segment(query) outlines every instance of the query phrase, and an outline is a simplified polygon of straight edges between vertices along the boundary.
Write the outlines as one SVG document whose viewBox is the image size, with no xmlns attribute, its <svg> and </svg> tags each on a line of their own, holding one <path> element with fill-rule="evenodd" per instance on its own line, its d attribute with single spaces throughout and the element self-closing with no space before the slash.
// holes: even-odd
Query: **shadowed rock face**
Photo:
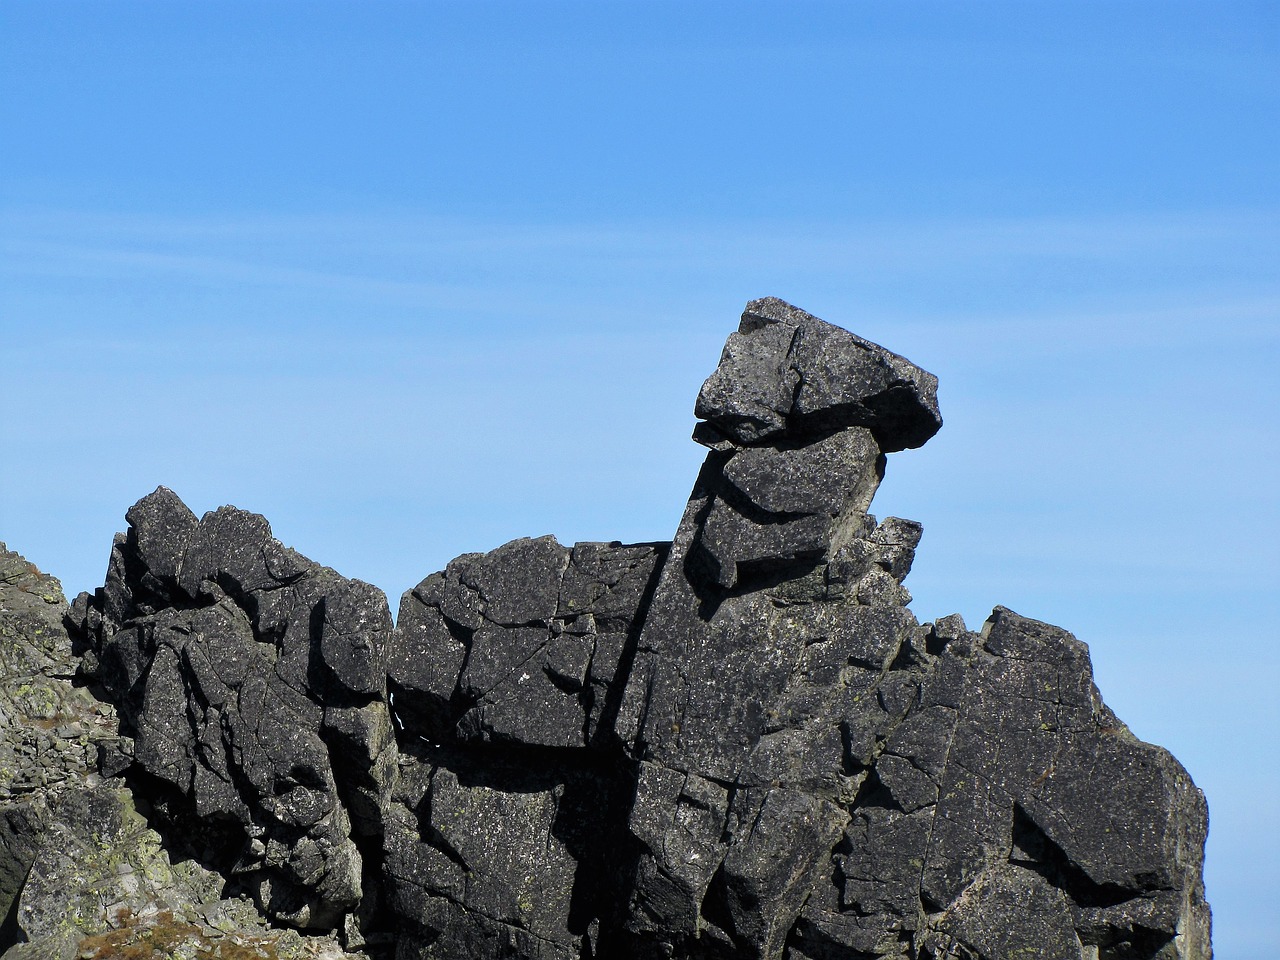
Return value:
<svg viewBox="0 0 1280 960">
<path fill-rule="evenodd" d="M 639 626 L 639 614 L 649 594 L 657 565 L 666 553 L 666 544 L 637 545 L 581 543 L 571 549 L 545 538 L 515 540 L 486 555 L 468 555 L 454 560 L 444 572 L 432 575 L 403 597 L 390 666 L 390 679 L 398 716 L 407 733 L 432 744 L 445 741 L 569 748 L 606 745 L 625 675 L 619 676 Z"/>
<path fill-rule="evenodd" d="M 698 398 L 695 438 L 710 449 L 672 543 L 632 545 L 525 539 L 457 559 L 404 595 L 394 631 L 383 594 L 283 548 L 261 517 L 226 507 L 198 519 L 164 487 L 132 507 L 103 588 L 76 601 L 70 619 L 83 650 L 81 670 L 119 710 L 123 732 L 98 749 L 100 774 L 118 774 L 154 811 L 151 822 L 275 918 L 300 927 L 341 928 L 349 948 L 401 960 L 484 958 L 754 960 L 1210 958 L 1201 869 L 1207 817 L 1203 796 L 1168 752 L 1137 740 L 1100 700 L 1085 646 L 1064 631 L 1000 608 L 974 633 L 956 616 L 918 625 L 903 586 L 922 533 L 919 523 L 867 513 L 890 453 L 921 445 L 940 427 L 934 377 L 898 356 L 773 298 L 751 302 Z M 24 807 L 8 820 L 8 874 L 33 857 L 20 816 L 45 823 Z"/>
<path fill-rule="evenodd" d="M 181 835 L 206 837 L 195 853 L 250 891 L 269 915 L 304 927 L 333 927 L 360 904 L 363 895 L 361 839 L 378 844 L 396 753 L 385 697 L 386 653 L 392 625 L 384 594 L 367 584 L 346 579 L 280 545 L 261 516 L 224 506 L 198 521 L 172 492 L 162 487 L 129 509 L 130 530 L 113 545 L 107 581 L 94 597 L 78 597 L 72 615 L 88 645 L 83 668 L 119 707 L 124 727 L 134 738 L 134 766 L 158 791 L 154 799 L 170 829 Z"/>
<path fill-rule="evenodd" d="M 248 943 L 284 960 L 306 957 L 355 958 L 341 952 L 333 938 L 303 936 L 291 930 L 272 930 L 249 900 L 223 898 L 226 878 L 181 854 L 208 831 L 160 836 L 142 815 L 153 793 L 116 777 L 133 763 L 132 738 L 120 734 L 117 711 L 75 680 L 77 661 L 64 621 L 68 610 L 58 582 L 0 544 L 0 909 L 5 916 L 0 943 L 5 960 L 47 960 L 77 957 L 151 956 L 151 947 L 166 943 L 177 956 L 242 956 Z"/>
</svg>

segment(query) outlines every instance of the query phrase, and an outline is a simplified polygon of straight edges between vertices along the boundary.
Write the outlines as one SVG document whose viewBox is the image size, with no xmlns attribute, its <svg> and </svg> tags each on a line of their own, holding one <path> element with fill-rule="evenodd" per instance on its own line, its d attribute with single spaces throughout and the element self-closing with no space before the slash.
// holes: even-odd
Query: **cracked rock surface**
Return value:
<svg viewBox="0 0 1280 960">
<path fill-rule="evenodd" d="M 105 587 L 76 599 L 71 616 L 87 646 L 82 669 L 118 707 L 123 729 L 133 738 L 133 769 L 154 794 L 148 798 L 169 830 L 201 839 L 200 857 L 254 897 L 267 915 L 305 929 L 339 927 L 363 902 L 365 850 L 377 852 L 396 753 L 385 695 L 385 659 L 392 623 L 383 593 L 314 563 L 275 541 L 264 518 L 226 506 L 197 520 L 173 492 L 161 487 L 128 510 L 129 532 L 115 539 Z"/>
<path fill-rule="evenodd" d="M 105 960 L 136 944 L 166 943 L 178 955 L 210 957 L 259 955 L 298 960 L 303 957 L 355 960 L 332 938 L 271 929 L 250 900 L 224 896 L 226 879 L 177 851 L 172 837 L 162 837 L 147 820 L 145 791 L 135 792 L 120 775 L 132 763 L 132 740 L 120 733 L 116 710 L 76 679 L 78 662 L 64 619 L 69 612 L 58 582 L 0 544 L 0 781 L 0 907 L 5 917 L 0 939 L 4 960 Z"/>
<path fill-rule="evenodd" d="M 55 918 L 74 912 L 79 932 L 111 926 L 106 902 L 52 896 L 52 887 L 123 848 L 183 853 L 181 883 L 119 878 L 175 875 L 110 867 L 112 904 L 154 914 L 166 897 L 207 918 L 238 903 L 260 922 L 337 935 L 348 951 L 393 960 L 616 960 L 1204 960 L 1212 955 L 1201 873 L 1208 814 L 1203 796 L 1166 750 L 1137 740 L 1101 701 L 1085 646 L 1065 631 L 1000 607 L 974 632 L 957 615 L 918 624 L 904 584 L 922 535 L 920 523 L 868 513 L 890 453 L 920 446 L 940 428 L 935 377 L 901 357 L 777 299 L 752 300 L 697 400 L 694 438 L 709 450 L 671 543 L 561 543 L 532 537 L 457 559 L 404 594 L 394 630 L 384 594 L 283 547 L 262 517 L 226 506 L 199 519 L 163 486 L 130 508 L 102 589 L 77 599 L 67 616 L 81 659 L 70 656 L 60 593 L 12 555 L 0 552 L 0 714 L 20 720 L 0 740 L 0 906 L 10 905 L 6 960 L 75 943 Z"/>
</svg>

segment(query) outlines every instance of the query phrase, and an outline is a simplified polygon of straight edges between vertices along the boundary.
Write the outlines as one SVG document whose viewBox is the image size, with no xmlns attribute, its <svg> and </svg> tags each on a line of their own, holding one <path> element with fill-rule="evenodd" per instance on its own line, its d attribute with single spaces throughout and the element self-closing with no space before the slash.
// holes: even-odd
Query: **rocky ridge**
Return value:
<svg viewBox="0 0 1280 960">
<path fill-rule="evenodd" d="M 629 545 L 525 539 L 457 559 L 404 595 L 394 630 L 384 594 L 283 547 L 262 517 L 227 506 L 198 518 L 163 486 L 129 509 L 102 588 L 66 607 L 56 583 L 5 551 L 0 562 L 0 907 L 8 907 L 3 958 L 85 956 L 166 926 L 190 957 L 311 955 L 431 958 L 856 960 L 1210 958 L 1201 870 L 1207 817 L 1203 796 L 1168 752 L 1137 740 L 1101 701 L 1084 645 L 1064 631 L 999 607 L 977 632 L 954 616 L 917 624 L 904 586 L 922 531 L 916 522 L 868 514 L 889 453 L 923 445 L 940 427 L 935 378 L 903 358 L 773 298 L 751 302 L 697 399 L 695 439 L 709 449 L 673 542 Z"/>
</svg>

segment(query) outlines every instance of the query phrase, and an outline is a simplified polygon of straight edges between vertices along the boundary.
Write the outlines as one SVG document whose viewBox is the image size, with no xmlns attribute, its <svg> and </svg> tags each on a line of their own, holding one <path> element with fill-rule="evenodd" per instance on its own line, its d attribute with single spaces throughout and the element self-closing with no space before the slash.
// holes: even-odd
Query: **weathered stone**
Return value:
<svg viewBox="0 0 1280 960">
<path fill-rule="evenodd" d="M 629 869 L 615 859 L 626 838 L 623 812 L 634 791 L 612 732 L 622 685 L 665 545 L 579 544 L 570 549 L 548 538 L 514 541 L 490 553 L 460 558 L 404 595 L 390 662 L 390 689 L 407 744 L 385 841 L 392 910 L 405 928 L 418 932 L 398 947 L 402 958 L 497 956 L 577 958 L 596 948 L 602 916 L 616 929 Z M 432 944 L 425 953 L 413 941 Z"/>
<path fill-rule="evenodd" d="M 16 907 L 32 868 L 58 818 L 56 811 L 63 792 L 80 789 L 94 770 L 99 745 L 116 742 L 118 732 L 113 712 L 95 701 L 88 691 L 72 684 L 77 662 L 63 621 L 67 608 L 59 582 L 0 543 L 0 918 L 11 918 L 0 930 L 0 950 L 21 933 Z"/>
<path fill-rule="evenodd" d="M 351 960 L 331 937 L 303 938 L 272 929 L 248 900 L 220 899 L 225 879 L 188 858 L 173 863 L 160 836 L 136 810 L 129 790 L 119 782 L 77 788 L 60 793 L 29 871 L 14 918 L 18 942 L 3 954 L 4 960 L 93 957 L 98 960 L 122 956 L 166 955 L 196 957 L 235 956 L 269 956 L 293 960 L 322 956 L 337 960 Z"/>
<path fill-rule="evenodd" d="M 586 746 L 609 734 L 621 687 L 616 674 L 639 629 L 657 564 L 665 553 L 665 545 L 579 544 L 569 549 L 546 537 L 513 541 L 488 554 L 463 556 L 404 595 L 390 661 L 390 679 L 397 715 L 409 733 L 434 743 L 460 740 L 562 747 Z"/>
<path fill-rule="evenodd" d="M 793 437 L 863 425 L 872 430 L 885 453 L 921 445 L 942 426 L 936 400 L 937 379 L 903 358 L 773 297 L 749 302 L 737 333 L 731 334 L 718 367 L 700 390 L 695 413 L 713 428 L 699 436 L 710 443 L 721 437 L 740 444 L 750 444 L 784 433 Z"/>
<path fill-rule="evenodd" d="M 199 524 L 198 519 L 173 491 L 161 486 L 152 495 L 141 500 L 126 512 L 126 520 L 129 524 L 128 541 L 143 569 L 153 578 L 149 585 L 161 589 L 177 582 L 189 541 Z"/>
<path fill-rule="evenodd" d="M 1008 960 L 1206 960 L 1212 956 L 1201 874 L 1207 815 L 1203 796 L 1167 752 L 1136 740 L 1100 700 L 1085 647 L 1064 631 L 999 608 L 976 634 L 957 615 L 919 626 L 903 585 L 922 535 L 919 523 L 867 513 L 890 452 L 921 444 L 939 428 L 935 379 L 908 361 L 773 298 L 751 302 L 698 400 L 695 437 L 710 448 L 672 544 L 558 543 L 551 537 L 515 540 L 489 553 L 463 555 L 404 595 L 394 632 L 382 593 L 311 562 L 275 540 L 265 519 L 227 506 L 198 519 L 164 487 L 129 509 L 129 530 L 115 539 L 104 587 L 73 605 L 83 678 L 98 684 L 124 720 L 75 686 L 57 585 L 0 548 L 0 907 L 13 904 L 3 959 L 92 956 L 151 937 L 184 937 L 183 955 L 212 955 L 228 924 L 264 930 L 262 917 L 342 931 L 344 944 L 378 960 L 537 958 L 541 960 Z M 179 870 L 131 804 L 136 795 L 186 864 Z M 112 920 L 106 899 L 166 928 Z M 297 941 L 297 951 L 338 953 L 330 940 Z M 257 902 L 222 899 L 225 887 Z"/>
<path fill-rule="evenodd" d="M 271 929 L 249 901 L 220 899 L 226 880 L 190 859 L 171 861 L 165 844 L 135 807 L 133 794 L 123 781 L 109 779 L 133 765 L 133 740 L 119 735 L 115 711 L 73 681 L 76 660 L 64 621 L 67 609 L 58 583 L 0 545 L 0 738 L 0 768 L 5 795 L 0 801 L 0 906 L 7 919 L 0 931 L 0 950 L 5 960 L 68 960 L 83 956 L 102 958 L 164 942 L 178 955 L 222 955 L 222 949 L 268 948 L 282 959 L 324 955 L 336 959 L 346 956 L 330 938 L 291 938 Z M 137 513 L 143 526 L 165 513 L 181 527 L 181 510 L 142 510 Z M 173 560 L 153 551 L 158 566 Z M 157 505 L 165 509 L 177 500 L 165 498 Z M 150 589 L 168 589 L 152 577 Z M 155 529 L 164 531 L 167 521 L 156 521 Z"/>
<path fill-rule="evenodd" d="M 223 824 L 219 841 L 199 853 L 212 865 L 235 874 L 238 886 L 252 892 L 269 914 L 304 927 L 333 927 L 358 906 L 362 895 L 362 857 L 354 836 L 377 837 L 395 751 L 385 699 L 386 651 L 392 625 L 383 593 L 313 563 L 273 539 L 266 519 L 227 506 L 196 522 L 174 494 L 162 487 L 129 510 L 130 532 L 115 543 L 107 584 L 95 597 L 77 600 L 76 618 L 96 661 L 95 676 L 118 705 L 133 737 L 136 768 L 172 788 L 159 808 L 178 830 L 192 818 Z"/>
<path fill-rule="evenodd" d="M 396 956 L 407 959 L 427 956 L 463 960 L 476 956 L 576 958 L 595 948 L 602 916 L 613 926 L 627 878 L 622 809 L 629 799 L 625 781 L 591 760 L 593 751 L 545 751 L 529 757 L 467 745 L 454 751 L 426 748 L 414 759 L 402 756 L 402 775 L 390 808 L 386 837 L 386 871 L 393 909 L 403 933 Z"/>
<path fill-rule="evenodd" d="M 710 456 L 704 473 L 709 495 L 700 508 L 688 562 L 701 566 L 720 588 L 731 588 L 746 580 L 798 565 L 821 561 L 857 533 L 883 472 L 884 458 L 868 430 L 856 427 L 803 446 L 753 447 Z"/>
<path fill-rule="evenodd" d="M 877 943 L 908 937 L 917 950 L 939 956 L 962 949 L 981 957 L 1013 956 L 1038 944 L 1039 956 L 1080 957 L 1081 944 L 1110 949 L 1142 928 L 1151 948 L 1133 955 L 1150 956 L 1179 937 L 1173 956 L 1208 957 L 1208 919 L 1199 878 L 1205 816 L 1202 797 L 1168 753 L 1133 738 L 1102 703 L 1093 683 L 1086 649 L 1066 632 L 998 608 L 980 634 L 951 634 L 942 650 L 922 668 L 918 698 L 884 743 L 853 809 L 844 852 L 837 855 L 841 910 L 858 913 L 861 932 Z M 1107 923 L 1093 926 L 1084 918 L 1100 908 L 1111 909 Z M 1154 915 L 1165 916 L 1163 939 L 1144 923 Z"/>
</svg>

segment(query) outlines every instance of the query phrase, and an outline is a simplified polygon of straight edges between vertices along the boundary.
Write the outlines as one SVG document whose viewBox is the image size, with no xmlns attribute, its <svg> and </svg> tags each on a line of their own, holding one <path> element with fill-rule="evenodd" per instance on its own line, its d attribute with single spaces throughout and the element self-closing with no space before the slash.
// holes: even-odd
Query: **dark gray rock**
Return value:
<svg viewBox="0 0 1280 960">
<path fill-rule="evenodd" d="M 346 579 L 279 544 L 263 517 L 225 506 L 197 521 L 172 492 L 162 487 L 129 510 L 130 532 L 116 539 L 106 585 L 93 597 L 78 597 L 74 616 L 89 648 L 85 669 L 117 704 L 134 742 L 134 769 L 157 784 L 156 807 L 170 828 L 203 839 L 193 852 L 252 892 L 268 915 L 305 927 L 332 928 L 361 903 L 363 875 L 362 838 L 376 851 L 396 753 L 385 697 L 386 654 L 392 626 L 384 595 L 366 584 Z"/>
<path fill-rule="evenodd" d="M 719 365 L 699 393 L 695 414 L 709 425 L 697 435 L 703 442 L 714 443 L 721 438 L 740 444 L 754 443 L 784 433 L 795 436 L 861 426 L 870 428 L 885 453 L 920 446 L 942 426 L 936 400 L 937 379 L 903 358 L 773 297 L 748 302 L 738 332 L 730 335 Z"/>
<path fill-rule="evenodd" d="M 620 716 L 619 731 L 644 761 L 630 822 L 640 849 L 628 928 L 660 950 L 712 956 L 716 950 L 743 957 L 777 957 L 817 879 L 828 871 L 858 785 L 850 744 L 871 733 L 850 723 L 859 700 L 875 696 L 916 626 L 897 580 L 909 570 L 912 525 L 897 521 L 878 526 L 854 507 L 807 558 L 774 557 L 773 577 L 727 591 L 690 557 L 719 479 L 718 454 L 713 452 L 687 509 L 645 625 Z M 878 451 L 865 462 L 873 476 Z"/>
<path fill-rule="evenodd" d="M 875 956 L 1017 956 L 1020 951 L 1046 957 L 1113 956 L 1208 957 L 1208 921 L 1200 875 L 1206 816 L 1202 796 L 1167 752 L 1137 740 L 1107 710 L 1092 683 L 1087 650 L 1066 632 L 998 608 L 979 635 L 958 631 L 954 622 L 920 635 L 923 646 L 940 648 L 912 667 L 918 690 L 906 712 L 861 760 L 866 773 L 841 845 L 835 853 L 834 895 L 815 896 L 805 905 L 792 947 L 796 957 L 824 957 L 835 943 Z"/>
<path fill-rule="evenodd" d="M 999 611 L 978 643 L 955 617 L 924 631 L 904 607 L 910 597 L 901 585 L 920 539 L 920 524 L 892 518 L 879 525 L 866 512 L 884 468 L 883 453 L 924 442 L 938 427 L 934 379 L 905 361 L 778 301 L 754 301 L 699 398 L 699 438 L 710 447 L 644 624 L 617 729 L 641 765 L 628 825 L 639 849 L 626 924 L 641 954 L 690 957 L 1007 957 L 1032 948 L 1066 956 L 1208 955 L 1207 920 L 1199 879 L 1205 818 L 1200 795 L 1164 751 L 1101 730 L 1120 729 L 1093 690 L 1086 653 L 1068 634 Z M 1110 795 L 1132 817 L 1133 833 L 1095 812 Z M 1123 877 L 1109 870 L 1103 848 L 1126 864 Z"/>
<path fill-rule="evenodd" d="M 74 683 L 77 660 L 64 619 L 68 611 L 58 582 L 0 544 L 0 910 L 6 918 L 0 930 L 0 952 L 6 960 L 69 960 L 81 956 L 118 956 L 132 942 L 143 950 L 154 934 L 189 955 L 214 955 L 252 943 L 294 960 L 325 950 L 335 960 L 343 956 L 333 939 L 304 938 L 271 930 L 249 901 L 221 898 L 226 879 L 188 859 L 172 860 L 160 835 L 148 825 L 125 782 L 113 778 L 133 764 L 133 739 L 120 735 L 115 709 L 91 695 L 89 688 Z"/>
<path fill-rule="evenodd" d="M 861 529 L 861 522 L 883 474 L 884 459 L 869 430 L 852 428 L 803 445 L 759 446 L 723 452 L 709 457 L 704 475 L 708 496 L 699 499 L 697 532 L 690 546 L 689 562 L 702 565 L 718 586 L 728 590 L 743 580 L 825 558 Z"/>
<path fill-rule="evenodd" d="M 1100 700 L 1085 647 L 1064 631 L 999 608 L 976 634 L 957 615 L 918 625 L 903 585 L 921 538 L 921 524 L 867 513 L 890 452 L 922 444 L 939 428 L 935 378 L 902 358 L 773 298 L 751 302 L 698 398 L 696 439 L 710 447 L 672 544 L 559 544 L 551 537 L 515 540 L 489 553 L 463 555 L 404 595 L 394 632 L 380 591 L 317 565 L 275 541 L 264 518 L 227 507 L 199 519 L 163 487 L 128 511 L 129 531 L 115 539 L 105 586 L 73 607 L 85 676 L 118 706 L 125 728 L 81 743 L 83 768 L 32 761 L 90 722 L 72 709 L 67 656 L 7 640 L 5 622 L 46 625 L 61 596 L 45 601 L 29 570 L 17 620 L 5 621 L 6 581 L 0 581 L 0 717 L 51 725 L 50 737 L 0 737 L 0 763 L 20 771 L 0 795 L 0 897 L 14 903 L 29 937 L 12 956 L 52 956 L 78 949 L 56 917 L 101 910 L 54 891 L 76 863 L 91 867 L 69 889 L 116 890 L 84 843 L 86 831 L 116 845 L 137 820 L 124 784 L 142 796 L 169 844 L 206 864 L 183 881 L 182 903 L 198 903 L 202 876 L 253 894 L 267 915 L 302 926 L 342 927 L 346 943 L 382 960 L 537 958 L 541 960 L 1012 960 L 1204 960 L 1212 956 L 1201 875 L 1207 813 L 1203 796 L 1168 753 L 1136 739 Z M 136 886 L 121 902 L 172 895 Z"/>
<path fill-rule="evenodd" d="M 392 800 L 386 834 L 386 872 L 392 910 L 403 932 L 396 955 L 404 960 L 512 956 L 567 960 L 599 954 L 601 927 L 615 932 L 630 870 L 624 823 L 635 785 L 612 729 L 629 664 L 666 544 L 580 543 L 569 549 L 548 538 L 515 540 L 487 554 L 463 556 L 404 595 L 390 659 L 390 688 L 404 743 L 399 784 Z"/>
<path fill-rule="evenodd" d="M 543 751 L 529 755 L 470 746 L 457 751 L 428 749 L 405 758 L 388 825 L 386 869 L 392 906 L 399 923 L 398 959 L 413 960 L 424 957 L 466 960 L 478 956 L 511 956 L 574 960 L 583 956 L 607 956 L 599 940 L 601 925 L 614 928 L 626 878 L 625 803 L 630 799 L 626 779 L 597 761 L 592 751 Z"/>
<path fill-rule="evenodd" d="M 655 594 L 619 714 L 618 731 L 642 766 L 629 825 L 639 848 L 627 928 L 659 953 L 778 958 L 814 885 L 828 875 L 863 774 L 854 754 L 885 720 L 859 701 L 897 694 L 892 668 L 916 629 L 901 585 L 920 535 L 918 524 L 892 519 L 879 526 L 866 512 L 885 468 L 882 440 L 893 450 L 903 445 L 902 422 L 933 409 L 933 378 L 892 355 L 776 301 L 756 301 L 699 399 L 698 414 L 709 418 L 716 439 L 694 489 Z M 859 384 L 838 375 L 864 365 Z"/>
<path fill-rule="evenodd" d="M 458 740 L 558 747 L 586 747 L 609 735 L 621 690 L 618 674 L 629 644 L 633 646 L 665 545 L 579 544 L 569 549 L 545 537 L 512 541 L 488 554 L 459 557 L 443 572 L 430 576 L 403 597 L 389 668 L 396 713 L 408 733 L 434 743 Z"/>
</svg>

